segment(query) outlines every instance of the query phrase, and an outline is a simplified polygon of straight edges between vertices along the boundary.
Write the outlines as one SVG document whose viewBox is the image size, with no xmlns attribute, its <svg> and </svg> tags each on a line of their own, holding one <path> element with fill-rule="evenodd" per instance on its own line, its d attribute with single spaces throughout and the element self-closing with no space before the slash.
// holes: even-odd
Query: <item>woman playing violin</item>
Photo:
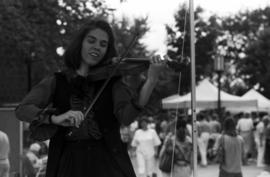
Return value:
<svg viewBox="0 0 270 177">
<path fill-rule="evenodd" d="M 136 177 L 130 160 L 128 154 L 121 141 L 119 129 L 120 125 L 129 125 L 137 116 L 147 103 L 152 92 L 157 82 L 158 76 L 164 65 L 164 64 L 158 55 L 150 59 L 150 65 L 147 72 L 147 78 L 137 95 L 122 81 L 121 76 L 113 76 L 97 99 L 90 111 L 86 113 L 87 109 L 102 86 L 107 78 L 94 80 L 87 78 L 92 70 L 109 65 L 113 57 L 117 56 L 113 32 L 110 26 L 106 21 L 100 20 L 94 20 L 87 23 L 79 30 L 78 34 L 67 49 L 64 55 L 65 62 L 67 69 L 47 77 L 34 87 L 22 101 L 16 110 L 16 115 L 19 120 L 29 122 L 31 134 L 32 138 L 42 141 L 50 139 L 47 170 L 46 171 L 46 177 L 112 177 Z"/>
</svg>

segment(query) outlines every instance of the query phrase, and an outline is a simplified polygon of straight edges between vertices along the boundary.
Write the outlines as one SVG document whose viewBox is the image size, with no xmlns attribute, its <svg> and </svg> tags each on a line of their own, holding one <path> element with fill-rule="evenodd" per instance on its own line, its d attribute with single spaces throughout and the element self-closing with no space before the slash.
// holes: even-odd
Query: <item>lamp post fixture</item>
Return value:
<svg viewBox="0 0 270 177">
<path fill-rule="evenodd" d="M 222 73 L 224 70 L 224 60 L 223 56 L 219 55 L 215 58 L 214 63 L 214 68 L 216 72 L 218 75 L 218 102 L 217 107 L 219 118 L 220 120 L 221 118 L 221 94 L 220 96 L 221 88 L 221 77 Z"/>
<path fill-rule="evenodd" d="M 34 61 L 35 56 L 35 52 L 31 52 L 30 57 L 29 57 L 25 60 L 27 69 L 27 92 L 29 92 L 31 90 L 32 86 L 32 64 L 35 60 Z"/>
</svg>

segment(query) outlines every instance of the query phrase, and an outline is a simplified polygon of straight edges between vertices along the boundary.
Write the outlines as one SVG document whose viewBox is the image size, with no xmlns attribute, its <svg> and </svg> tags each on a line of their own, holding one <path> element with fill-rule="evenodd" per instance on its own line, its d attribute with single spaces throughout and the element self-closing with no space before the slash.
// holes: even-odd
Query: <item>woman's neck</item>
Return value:
<svg viewBox="0 0 270 177">
<path fill-rule="evenodd" d="M 81 76 L 87 76 L 89 68 L 88 70 L 88 66 L 81 65 L 79 69 L 77 70 L 76 71 L 77 74 Z"/>
</svg>

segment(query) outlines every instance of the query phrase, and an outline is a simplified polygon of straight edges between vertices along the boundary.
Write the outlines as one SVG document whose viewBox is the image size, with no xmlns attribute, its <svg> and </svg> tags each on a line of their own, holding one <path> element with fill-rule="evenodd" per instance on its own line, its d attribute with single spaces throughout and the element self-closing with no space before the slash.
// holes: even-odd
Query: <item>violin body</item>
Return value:
<svg viewBox="0 0 270 177">
<path fill-rule="evenodd" d="M 121 62 L 116 61 L 117 63 L 110 64 L 96 69 L 92 69 L 87 77 L 92 81 L 104 80 L 110 77 L 118 76 L 135 75 L 139 74 L 144 71 L 147 70 L 150 64 L 150 60 L 147 58 L 125 58 L 120 61 Z M 184 69 L 188 67 L 189 63 L 187 62 L 180 62 L 172 60 L 170 61 L 166 61 L 166 65 L 170 68 L 174 70 L 175 72 L 179 72 Z"/>
</svg>

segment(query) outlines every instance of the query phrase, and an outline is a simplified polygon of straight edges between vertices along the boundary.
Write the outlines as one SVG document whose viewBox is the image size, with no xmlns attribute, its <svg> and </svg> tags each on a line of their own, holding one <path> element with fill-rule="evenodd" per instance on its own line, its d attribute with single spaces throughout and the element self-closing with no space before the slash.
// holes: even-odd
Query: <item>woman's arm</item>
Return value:
<svg viewBox="0 0 270 177">
<path fill-rule="evenodd" d="M 31 90 L 22 101 L 18 107 L 16 108 L 15 113 L 17 118 L 22 121 L 28 122 L 30 123 L 30 127 L 29 127 L 31 134 L 31 138 L 36 139 L 34 140 L 42 141 L 46 140 L 50 138 L 56 133 L 57 129 L 58 129 L 56 125 L 51 124 L 51 119 L 52 113 L 53 115 L 56 110 L 55 110 L 51 108 L 48 108 L 53 96 L 55 87 L 55 83 L 56 81 L 54 76 L 51 76 L 44 79 Z"/>
<path fill-rule="evenodd" d="M 221 140 L 222 136 L 224 136 L 225 135 L 220 135 L 216 140 L 216 141 L 213 147 L 213 153 L 216 154 L 217 154 L 218 149 L 221 144 Z M 225 137 L 223 137 L 223 138 L 224 138 Z"/>
<path fill-rule="evenodd" d="M 126 84 L 123 82 L 119 82 L 114 85 L 113 89 L 114 111 L 115 114 L 119 121 L 124 125 L 128 125 L 133 122 L 143 108 L 148 102 L 151 95 L 157 83 L 159 75 L 164 68 L 164 63 L 165 62 L 161 61 L 160 56 L 156 56 L 151 59 L 150 64 L 147 75 L 147 78 L 140 90 L 138 94 L 133 90 Z"/>
<path fill-rule="evenodd" d="M 138 139 L 138 135 L 139 131 L 137 130 L 135 133 L 133 138 L 131 142 L 131 146 L 135 148 L 139 145 Z"/>
<path fill-rule="evenodd" d="M 19 120 L 31 123 L 34 121 L 38 121 L 40 122 L 49 124 L 49 117 L 53 112 L 54 111 L 47 108 L 50 103 L 51 102 L 55 87 L 55 77 L 53 76 L 49 76 L 36 85 L 26 96 L 22 101 L 15 111 L 16 116 Z"/>
<path fill-rule="evenodd" d="M 160 56 L 154 56 L 150 61 L 150 65 L 147 74 L 147 78 L 139 93 L 139 97 L 138 104 L 141 106 L 145 106 L 148 102 L 151 95 L 158 81 L 159 76 L 165 66 L 165 64 L 164 60 L 161 60 Z"/>
</svg>

